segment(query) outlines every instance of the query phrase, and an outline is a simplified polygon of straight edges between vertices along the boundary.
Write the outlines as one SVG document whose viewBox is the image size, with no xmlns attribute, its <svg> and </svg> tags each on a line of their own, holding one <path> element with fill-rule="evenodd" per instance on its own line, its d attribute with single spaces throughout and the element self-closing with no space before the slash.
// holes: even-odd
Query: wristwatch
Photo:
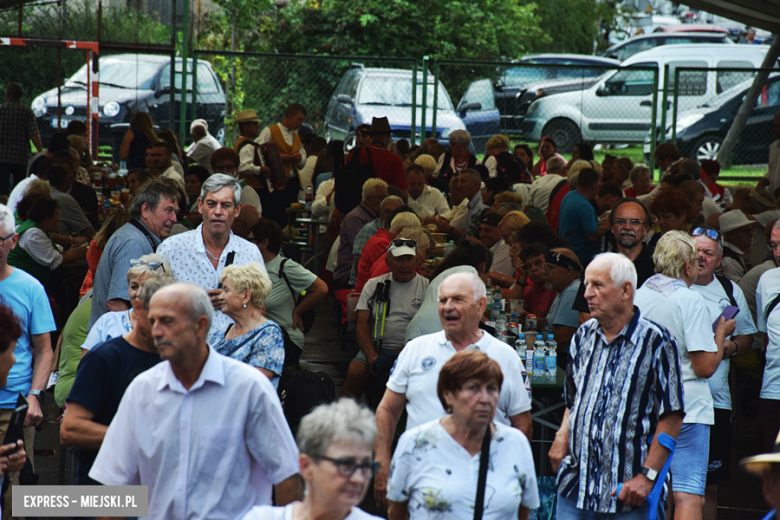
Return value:
<svg viewBox="0 0 780 520">
<path fill-rule="evenodd" d="M 640 471 L 640 473 L 646 477 L 646 478 L 652 482 L 656 482 L 655 481 L 658 475 L 658 472 L 654 469 L 650 468 L 642 467 Z"/>
<path fill-rule="evenodd" d="M 31 396 L 35 396 L 38 400 L 40 404 L 44 404 L 46 395 L 44 391 L 38 390 L 30 390 L 30 391 L 27 396 L 33 395 Z"/>
</svg>

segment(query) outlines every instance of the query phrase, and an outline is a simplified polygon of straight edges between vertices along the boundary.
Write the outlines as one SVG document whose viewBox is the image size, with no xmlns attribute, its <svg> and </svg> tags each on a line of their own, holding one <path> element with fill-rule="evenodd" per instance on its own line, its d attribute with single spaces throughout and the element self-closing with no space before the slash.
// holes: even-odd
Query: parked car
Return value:
<svg viewBox="0 0 780 520">
<path fill-rule="evenodd" d="M 601 79 L 587 90 L 546 96 L 534 101 L 528 109 L 523 126 L 527 140 L 537 141 L 544 135 L 552 135 L 558 144 L 558 152 L 569 152 L 578 141 L 607 144 L 642 143 L 651 126 L 652 118 L 651 110 L 654 91 L 654 68 L 658 70 L 658 121 L 660 121 L 660 107 L 665 81 L 671 90 L 676 67 L 724 67 L 753 69 L 761 65 L 766 53 L 766 46 L 701 45 L 667 45 L 637 54 L 623 63 L 623 68 Z M 745 79 L 744 74 L 737 72 L 698 72 L 688 71 L 680 77 L 678 112 L 698 106 Z M 663 77 L 668 64 L 669 78 Z M 672 101 L 667 101 L 667 111 Z"/>
<path fill-rule="evenodd" d="M 101 144 L 111 144 L 111 124 L 127 123 L 136 111 L 148 111 L 155 122 L 167 127 L 170 121 L 170 57 L 162 55 L 121 54 L 101 57 L 99 61 L 99 140 Z M 189 60 L 187 129 L 192 119 L 202 118 L 209 122 L 209 132 L 222 142 L 224 135 L 225 95 L 222 87 L 210 64 L 198 59 L 197 72 L 197 98 L 196 117 L 192 113 L 192 60 Z M 58 127 L 63 128 L 72 120 L 86 120 L 89 116 L 87 109 L 87 66 L 84 65 L 64 83 L 60 93 L 61 113 Z M 58 106 L 57 88 L 39 94 L 30 105 L 36 116 L 39 130 L 44 137 L 52 135 L 58 128 L 57 110 Z M 176 59 L 175 102 L 176 119 L 180 118 L 182 59 Z"/>
<path fill-rule="evenodd" d="M 374 117 L 387 117 L 396 138 L 411 139 L 412 101 L 412 72 L 404 69 L 367 68 L 360 64 L 353 64 L 345 74 L 330 99 L 325 120 L 325 134 L 327 139 L 345 140 L 345 149 L 351 149 L 354 145 L 356 127 L 361 124 L 370 124 Z M 488 80 L 471 83 L 456 111 L 444 85 L 439 81 L 436 117 L 436 133 L 432 136 L 433 107 L 426 110 L 426 127 L 427 135 L 446 142 L 451 132 L 460 129 L 466 129 L 470 132 L 477 153 L 483 153 L 487 139 L 500 132 L 500 118 L 492 98 L 492 88 Z M 417 108 L 415 116 L 419 139 L 422 118 L 423 73 L 418 71 L 416 96 Z M 427 86 L 427 103 L 432 107 L 434 96 L 434 84 L 431 80 Z"/>
<path fill-rule="evenodd" d="M 530 102 L 537 97 L 539 89 L 545 88 L 544 93 L 558 93 L 587 88 L 600 76 L 609 70 L 619 66 L 619 62 L 613 59 L 586 55 L 570 54 L 544 54 L 526 56 L 517 63 L 521 66 L 507 68 L 494 86 L 495 103 L 501 116 L 501 131 L 508 134 L 522 134 L 522 122 Z M 532 65 L 564 65 L 568 67 L 536 67 Z M 528 92 L 536 92 L 532 99 L 524 95 Z"/>
<path fill-rule="evenodd" d="M 672 33 L 660 32 L 639 35 L 607 49 L 602 55 L 604 57 L 613 58 L 622 62 L 636 54 L 662 45 L 685 44 L 714 44 L 718 43 L 733 44 L 727 33 L 677 32 Z M 686 28 L 687 24 L 682 26 L 673 26 Z"/>
<path fill-rule="evenodd" d="M 722 144 L 753 81 L 748 79 L 735 86 L 696 108 L 679 113 L 676 122 L 676 144 L 682 155 L 698 161 L 716 158 Z M 739 143 L 732 152 L 731 160 L 733 164 L 759 164 L 766 163 L 768 155 L 768 148 L 775 139 L 773 115 L 780 110 L 780 74 L 772 74 L 760 93 L 753 111 L 740 135 Z M 649 131 L 644 144 L 645 159 L 649 161 L 651 137 Z M 671 141 L 672 135 L 671 124 L 666 131 L 666 139 Z"/>
</svg>

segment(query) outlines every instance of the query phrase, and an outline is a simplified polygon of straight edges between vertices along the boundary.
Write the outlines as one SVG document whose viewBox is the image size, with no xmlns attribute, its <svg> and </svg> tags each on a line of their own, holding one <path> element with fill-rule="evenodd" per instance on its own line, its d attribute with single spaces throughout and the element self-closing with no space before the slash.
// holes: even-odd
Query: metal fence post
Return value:
<svg viewBox="0 0 780 520">
<path fill-rule="evenodd" d="M 654 86 L 652 102 L 651 140 L 650 161 L 649 167 L 653 174 L 654 180 L 657 182 L 660 177 L 660 173 L 656 178 L 654 153 L 656 148 L 657 132 L 658 86 L 659 80 L 659 70 L 657 67 L 653 70 L 654 78 Z"/>
<path fill-rule="evenodd" d="M 184 143 L 184 139 L 186 135 L 186 121 L 187 99 L 188 88 L 187 87 L 187 79 L 189 28 L 190 0 L 184 0 L 182 29 L 183 34 L 182 41 L 182 77 L 181 100 L 181 106 L 179 128 L 179 139 L 180 143 Z"/>
<path fill-rule="evenodd" d="M 672 119 L 671 123 L 672 131 L 671 142 L 676 145 L 676 126 L 678 110 L 679 92 L 679 82 L 680 68 L 676 68 L 674 76 L 673 97 L 673 106 Z"/>
<path fill-rule="evenodd" d="M 429 58 L 427 55 L 423 57 L 423 78 L 422 94 L 421 127 L 421 142 L 425 141 L 427 132 L 426 122 L 427 102 L 428 67 L 429 63 Z"/>
<path fill-rule="evenodd" d="M 667 87 L 668 83 L 669 65 L 667 62 L 664 66 L 663 87 L 662 96 L 661 129 L 660 142 L 663 143 L 665 142 L 667 115 L 668 91 Z"/>
<path fill-rule="evenodd" d="M 193 107 L 191 112 L 193 121 L 198 118 L 197 111 L 198 104 L 197 95 L 197 77 L 198 79 L 197 70 L 198 69 L 197 62 L 197 58 L 195 53 L 193 50 L 193 62 L 192 75 L 193 79 L 192 94 L 191 96 L 192 100 L 192 105 Z M 184 140 L 180 144 L 183 148 L 184 144 Z"/>
<path fill-rule="evenodd" d="M 432 126 L 431 135 L 433 138 L 437 138 L 437 118 L 438 96 L 439 72 L 439 64 L 438 60 L 435 60 L 434 65 L 434 83 L 432 121 Z"/>
<path fill-rule="evenodd" d="M 416 145 L 417 129 L 416 120 L 417 98 L 416 90 L 417 88 L 417 60 L 415 59 L 413 63 L 412 70 L 412 110 L 411 117 L 410 140 L 410 145 Z"/>
</svg>

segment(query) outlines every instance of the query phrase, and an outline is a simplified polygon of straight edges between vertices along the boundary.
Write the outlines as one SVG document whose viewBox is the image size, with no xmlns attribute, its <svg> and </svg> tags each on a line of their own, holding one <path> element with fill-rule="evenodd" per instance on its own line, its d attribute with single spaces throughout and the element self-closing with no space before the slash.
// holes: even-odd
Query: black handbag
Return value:
<svg viewBox="0 0 780 520">
<path fill-rule="evenodd" d="M 478 484 L 474 515 L 474 520 L 481 520 L 483 515 L 487 473 L 489 462 L 489 455 L 491 436 L 490 422 L 488 424 L 485 435 L 483 438 L 482 446 L 480 456 L 480 464 L 478 478 Z"/>
<path fill-rule="evenodd" d="M 296 293 L 292 287 L 284 271 L 284 265 L 290 259 L 286 258 L 280 263 L 279 273 L 282 277 L 287 285 L 292 295 L 296 307 L 299 305 L 305 296 Z M 303 330 L 304 334 L 308 333 L 311 329 L 317 316 L 313 307 L 301 315 L 303 322 Z"/>
</svg>

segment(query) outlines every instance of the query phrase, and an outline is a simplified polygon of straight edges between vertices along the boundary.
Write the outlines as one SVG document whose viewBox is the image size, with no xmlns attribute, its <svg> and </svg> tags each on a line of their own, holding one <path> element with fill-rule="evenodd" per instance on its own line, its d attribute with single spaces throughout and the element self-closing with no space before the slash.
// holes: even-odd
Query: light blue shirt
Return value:
<svg viewBox="0 0 780 520">
<path fill-rule="evenodd" d="M 577 328 L 579 327 L 579 312 L 573 309 L 574 301 L 580 286 L 581 280 L 578 278 L 571 282 L 561 293 L 556 296 L 550 309 L 547 315 L 547 323 L 545 327 L 542 331 L 543 334 L 554 334 L 556 324 Z"/>
<path fill-rule="evenodd" d="M 124 335 L 132 330 L 132 324 L 131 317 L 132 309 L 124 311 L 108 312 L 99 318 L 98 320 L 90 330 L 81 348 L 85 350 L 90 350 L 96 346 L 101 344 L 110 339 Z"/>
</svg>

